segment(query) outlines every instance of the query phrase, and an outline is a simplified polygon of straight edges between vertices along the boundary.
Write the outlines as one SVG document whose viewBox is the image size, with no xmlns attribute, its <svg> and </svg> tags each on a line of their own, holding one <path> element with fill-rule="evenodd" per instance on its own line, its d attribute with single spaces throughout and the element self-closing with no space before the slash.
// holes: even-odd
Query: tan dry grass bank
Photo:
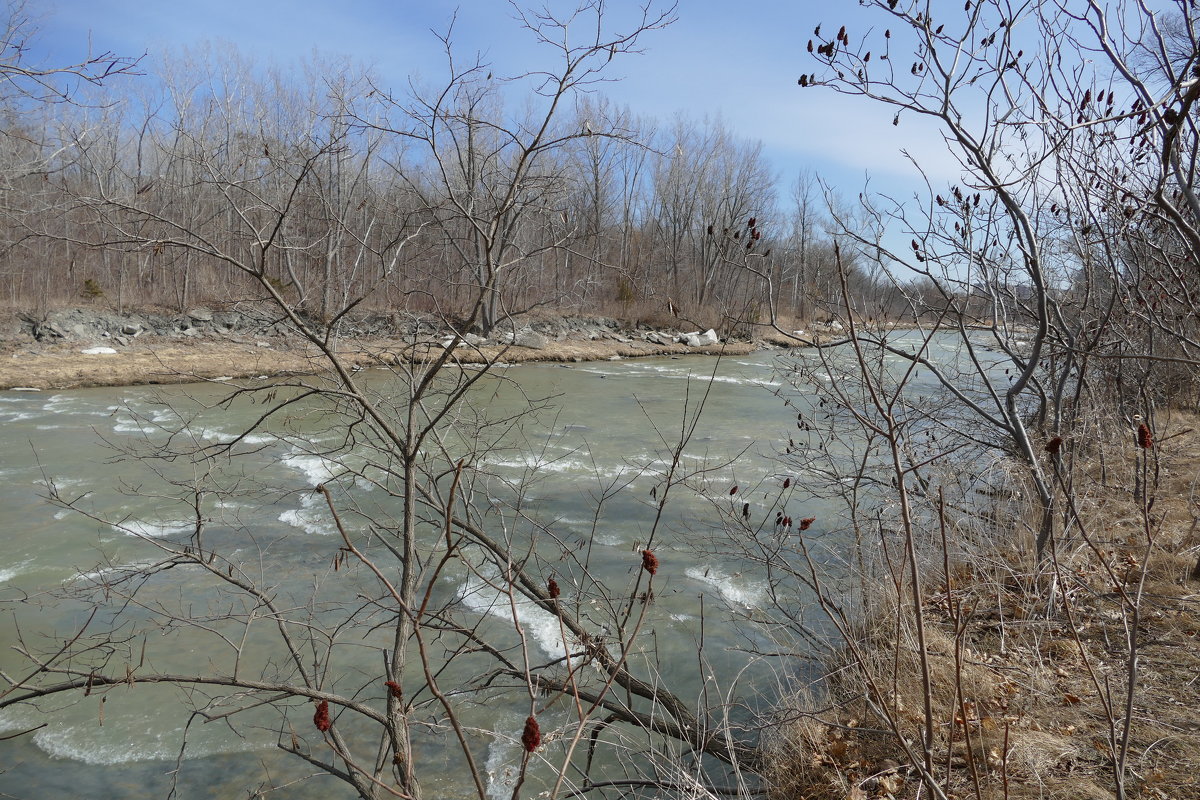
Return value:
<svg viewBox="0 0 1200 800">
<path fill-rule="evenodd" d="M 1028 534 L 969 563 L 951 563 L 949 581 L 942 569 L 923 586 L 925 650 L 931 688 L 934 773 L 950 798 L 1104 800 L 1116 797 L 1112 770 L 1114 729 L 1122 721 L 1129 654 L 1126 632 L 1134 619 L 1121 602 L 1122 591 L 1130 596 L 1144 574 L 1136 632 L 1137 660 L 1126 786 L 1128 797 L 1184 800 L 1200 798 L 1200 541 L 1200 417 L 1177 413 L 1162 419 L 1154 450 L 1160 479 L 1149 514 L 1149 548 L 1139 500 L 1124 477 L 1139 454 L 1133 439 L 1105 444 L 1109 483 L 1101 483 L 1099 470 L 1085 470 L 1090 485 L 1077 491 L 1080 517 L 1095 543 L 1089 547 L 1079 536 L 1062 535 L 1054 556 L 1058 566 L 1036 570 Z M 925 728 L 925 698 L 914 610 L 908 592 L 881 588 L 876 613 L 853 631 L 853 642 L 829 662 L 824 696 L 797 697 L 772 744 L 772 798 L 848 799 L 929 797 L 912 766 Z"/>
</svg>

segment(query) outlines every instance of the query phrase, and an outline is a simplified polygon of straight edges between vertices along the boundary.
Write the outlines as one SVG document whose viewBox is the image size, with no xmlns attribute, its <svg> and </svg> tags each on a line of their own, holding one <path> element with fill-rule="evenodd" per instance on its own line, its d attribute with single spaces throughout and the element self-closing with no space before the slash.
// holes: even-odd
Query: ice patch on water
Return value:
<svg viewBox="0 0 1200 800">
<path fill-rule="evenodd" d="M 745 580 L 736 574 L 731 576 L 715 567 L 690 567 L 685 570 L 685 575 L 700 582 L 705 583 L 717 589 L 728 604 L 749 608 L 759 607 L 766 597 L 766 586 L 762 582 Z"/>
</svg>

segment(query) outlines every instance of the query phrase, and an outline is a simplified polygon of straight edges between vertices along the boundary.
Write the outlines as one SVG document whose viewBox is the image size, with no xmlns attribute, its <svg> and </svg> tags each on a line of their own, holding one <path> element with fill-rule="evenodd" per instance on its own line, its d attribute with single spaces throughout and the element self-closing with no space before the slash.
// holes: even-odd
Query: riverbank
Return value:
<svg viewBox="0 0 1200 800">
<path fill-rule="evenodd" d="M 250 311 L 214 311 L 200 307 L 183 314 L 123 313 L 89 309 L 67 309 L 41 315 L 9 314 L 0 321 L 0 388 L 63 389 L 103 386 L 180 383 L 240 377 L 319 374 L 328 370 L 327 358 L 316 348 L 274 317 Z M 517 318 L 487 338 L 467 333 L 455 343 L 455 359 L 461 363 L 506 362 L 575 362 L 689 354 L 743 355 L 765 347 L 786 347 L 805 343 L 761 326 L 750 336 L 721 338 L 706 331 L 639 324 L 602 317 L 558 317 Z M 331 346 L 349 367 L 370 368 L 423 359 L 454 342 L 450 330 L 426 317 L 389 314 L 364 314 L 341 323 Z"/>
<path fill-rule="evenodd" d="M 1200 509 L 1195 500 L 1200 478 L 1200 419 L 1193 412 L 1158 414 L 1152 449 L 1141 450 L 1132 435 L 1061 445 L 1079 448 L 1075 524 L 1059 536 L 1048 563 L 1036 564 L 1028 520 L 997 516 L 989 537 L 967 542 L 951 529 L 945 558 L 935 546 L 919 592 L 914 594 L 899 565 L 887 578 L 870 581 L 870 614 L 849 624 L 847 643 L 828 657 L 823 685 L 787 704 L 774 742 L 771 797 L 823 800 L 921 797 L 922 740 L 929 738 L 931 773 L 949 798 L 1116 800 L 1120 798 L 1200 799 L 1200 646 Z M 1134 476 L 1144 464 L 1151 494 L 1144 502 Z M 1120 791 L 1113 761 L 1124 763 Z"/>
</svg>

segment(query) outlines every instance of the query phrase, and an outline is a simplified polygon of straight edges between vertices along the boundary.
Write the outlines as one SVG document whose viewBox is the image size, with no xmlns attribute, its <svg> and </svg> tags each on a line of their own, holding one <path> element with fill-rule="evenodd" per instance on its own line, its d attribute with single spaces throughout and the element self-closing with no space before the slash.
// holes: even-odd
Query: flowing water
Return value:
<svg viewBox="0 0 1200 800">
<path fill-rule="evenodd" d="M 523 503 L 564 540 L 591 548 L 591 570 L 629 583 L 654 520 L 656 491 L 673 442 L 703 395 L 705 408 L 683 460 L 697 475 L 673 500 L 672 513 L 655 543 L 662 565 L 650 622 L 659 658 L 674 690 L 689 696 L 716 687 L 768 702 L 777 684 L 771 667 L 743 672 L 752 632 L 719 622 L 766 604 L 769 587 L 761 574 L 708 542 L 720 533 L 712 519 L 729 509 L 770 520 L 785 476 L 796 480 L 789 503 L 798 516 L 817 517 L 814 535 L 836 510 L 803 496 L 803 476 L 786 475 L 775 456 L 796 432 L 795 415 L 810 408 L 775 372 L 772 353 L 719 360 L 699 357 L 502 368 L 480 384 L 472 399 L 494 419 L 518 412 L 529 397 L 554 397 L 553 408 L 498 438 L 508 444 L 483 459 L 500 486 L 524 485 Z M 84 620 L 80 605 L 50 600 L 50 594 L 153 561 L 153 538 L 187 537 L 194 529 L 194 509 L 167 488 L 197 480 L 195 462 L 169 458 L 134 461 L 117 459 L 113 448 L 148 440 L 165 457 L 181 443 L 167 434 L 186 418 L 186 437 L 199 446 L 230 440 L 262 411 L 249 402 L 210 408 L 228 389 L 210 384 L 164 388 L 111 388 L 52 393 L 0 392 L 3 458 L 0 462 L 0 643 L 0 668 L 11 678 L 28 673 L 28 665 L 7 644 L 39 647 L 70 636 Z M 0 793 L 25 798 L 166 796 L 177 768 L 182 798 L 239 797 L 270 780 L 279 783 L 314 771 L 276 749 L 277 732 L 189 719 L 180 690 L 137 685 L 50 703 L 0 712 L 0 734 L 37 729 L 0 743 Z M 236 444 L 239 457 L 223 462 L 216 482 L 227 490 L 203 509 L 210 543 L 257 565 L 286 596 L 326 579 L 340 539 L 312 487 L 337 475 L 338 465 L 321 454 L 320 442 L 336 433 L 318 413 L 296 413 L 284 424 L 259 428 Z M 155 610 L 209 608 L 222 602 L 199 570 L 184 567 L 161 573 L 146 601 L 159 607 L 124 609 L 132 621 L 156 619 Z M 445 590 L 467 614 L 512 616 L 474 575 L 448 572 Z M 505 776 L 520 759 L 520 745 L 509 735 L 484 746 L 493 796 L 506 796 Z M 563 638 L 552 617 L 534 607 L 516 610 L 533 643 L 548 657 L 563 653 Z M 161 630 L 174 644 L 157 669 L 201 661 L 221 669 L 220 655 L 188 648 L 189 633 Z M 481 709 L 473 725 L 518 732 L 526 712 L 514 707 Z M 341 797 L 341 783 L 326 777 L 294 785 L 279 797 Z M 381 507 L 380 491 L 360 480 L 341 490 L 365 511 Z M 428 796 L 467 796 L 461 775 L 425 780 Z M 83 513 L 46 501 L 49 486 Z M 449 754 L 426 753 L 425 757 L 453 769 Z M 695 654 L 702 633 L 707 656 L 702 665 Z M 598 518 L 593 511 L 601 496 L 607 498 Z M 176 767 L 186 731 L 186 756 Z M 264 663 L 275 654 L 250 654 Z"/>
</svg>

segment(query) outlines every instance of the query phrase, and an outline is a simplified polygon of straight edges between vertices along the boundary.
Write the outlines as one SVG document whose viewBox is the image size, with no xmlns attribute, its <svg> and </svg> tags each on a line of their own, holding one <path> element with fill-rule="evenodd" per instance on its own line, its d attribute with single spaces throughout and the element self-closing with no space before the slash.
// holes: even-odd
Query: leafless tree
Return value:
<svg viewBox="0 0 1200 800">
<path fill-rule="evenodd" d="M 963 175 L 945 186 L 931 184 L 916 200 L 863 197 L 865 227 L 840 216 L 840 237 L 881 268 L 917 323 L 914 330 L 869 323 L 844 277 L 840 323 L 848 335 L 835 345 L 854 354 L 829 352 L 799 371 L 826 399 L 816 426 L 822 444 L 804 466 L 827 466 L 832 486 L 845 496 L 855 537 L 879 541 L 897 585 L 914 593 L 896 620 L 910 619 L 925 676 L 923 731 L 896 734 L 924 751 L 908 753 L 930 793 L 944 792 L 930 747 L 936 725 L 921 616 L 921 531 L 971 528 L 1034 541 L 1033 578 L 1048 613 L 1072 617 L 1066 553 L 1088 552 L 1103 565 L 1098 535 L 1086 513 L 1086 484 L 1104 471 L 1104 442 L 1129 442 L 1136 427 L 1139 471 L 1132 487 L 1141 523 L 1124 531 L 1140 559 L 1150 552 L 1157 533 L 1144 508 L 1155 482 L 1148 467 L 1155 418 L 1177 398 L 1193 396 L 1196 371 L 1193 278 L 1200 256 L 1193 233 L 1192 179 L 1195 81 L 1188 45 L 1192 11 L 1187 3 L 1172 4 L 1170 15 L 1152 13 L 1141 4 L 972 2 L 959 9 L 884 0 L 867 4 L 874 17 L 862 33 L 836 19 L 817 25 L 807 48 L 818 66 L 798 79 L 802 89 L 829 89 L 888 107 L 897 126 L 917 118 L 936 125 Z M 1106 725 L 1112 784 L 1118 797 L 1128 796 L 1134 697 L 1139 682 L 1144 566 L 1130 579 L 1117 577 L 1114 601 L 1123 636 L 1120 681 L 1095 681 Z M 954 556 L 936 539 L 923 548 L 943 558 L 947 594 Z M 853 452 L 857 470 L 819 454 L 830 448 Z M 826 611 L 839 618 L 841 593 L 824 593 Z M 885 708 L 874 712 L 896 731 Z M 880 220 L 891 235 L 878 236 Z"/>
<path fill-rule="evenodd" d="M 142 187 L 117 164 L 75 194 L 73 213 L 89 219 L 88 243 L 115 251 L 188 254 L 225 267 L 230 287 L 243 287 L 310 348 L 321 375 L 233 386 L 219 407 L 253 409 L 251 425 L 213 444 L 180 411 L 167 423 L 147 421 L 150 440 L 127 455 L 157 469 L 161 503 L 190 509 L 186 534 L 150 537 L 126 520 L 103 519 L 155 549 L 152 563 L 107 572 L 75 596 L 98 611 L 67 643 L 45 651 L 31 637 L 17 643 L 30 667 L 0 694 L 0 707 L 161 683 L 183 688 L 196 720 L 219 721 L 238 730 L 270 731 L 279 749 L 341 780 L 361 798 L 429 796 L 428 744 L 453 754 L 454 772 L 480 800 L 489 796 L 483 735 L 507 737 L 523 754 L 510 792 L 516 797 L 543 791 L 558 797 L 606 789 L 701 796 L 745 790 L 759 764 L 754 740 L 727 724 L 729 698 L 701 704 L 677 693 L 659 671 L 647 633 L 660 561 L 654 549 L 669 501 L 688 477 L 680 458 L 694 431 L 695 404 L 676 442 L 669 441 L 642 552 L 615 578 L 595 570 L 589 553 L 536 517 L 521 485 L 501 486 L 484 458 L 519 434 L 525 414 L 495 418 L 477 398 L 489 392 L 516 391 L 492 370 L 503 351 L 471 370 L 457 362 L 470 327 L 493 328 L 509 313 L 510 276 L 559 240 L 530 239 L 526 221 L 554 206 L 549 169 L 569 145 L 607 132 L 561 129 L 573 92 L 600 78 L 608 61 L 670 18 L 648 8 L 626 33 L 609 34 L 604 4 L 586 2 L 568 19 L 528 14 L 521 21 L 542 45 L 558 38 L 559 70 L 536 75 L 543 115 L 504 123 L 479 66 L 452 71 L 443 91 L 408 105 L 384 96 L 415 127 L 388 126 L 340 106 L 329 116 L 305 109 L 304 124 L 245 133 L 253 105 L 219 93 L 223 107 L 204 111 L 204 125 L 168 128 L 172 172 L 160 171 Z M 439 323 L 459 332 L 441 343 L 414 326 L 402 352 L 377 356 L 395 364 L 386 378 L 353 368 L 337 339 L 339 321 L 381 287 L 428 228 L 435 228 L 469 269 L 461 290 L 467 314 L 441 309 Z M 277 548 L 238 520 L 221 519 L 218 510 L 254 482 L 238 471 L 239 456 L 259 451 L 261 433 L 287 437 L 321 470 L 300 498 L 303 520 L 328 527 L 336 541 L 304 590 L 282 580 Z M 382 222 L 351 201 L 368 191 L 370 169 L 347 157 L 347 141 L 357 136 L 381 137 L 377 151 L 404 156 L 392 137 L 420 146 L 436 168 L 432 183 L 418 179 L 399 158 L 389 165 L 423 204 L 414 219 Z M 208 654 L 203 665 L 171 658 L 172 637 L 138 655 L 144 626 L 186 632 Z M 332 252 L 360 252 L 372 268 L 328 291 L 325 268 Z M 186 185 L 197 186 L 212 224 L 196 225 L 192 206 L 162 201 Z M 480 708 L 507 709 L 525 728 L 480 731 Z M 50 485 L 54 500 L 100 519 L 87 500 Z M 182 574 L 191 576 L 190 601 L 169 600 L 161 591 Z M 547 619 L 560 633 L 550 645 L 536 642 L 528 626 Z M 609 748 L 617 771 L 605 773 L 596 748 Z M 590 32 L 586 46 L 568 45 L 577 29 Z M 320 315 L 310 313 L 309 302 L 321 296 Z"/>
<path fill-rule="evenodd" d="M 118 55 L 112 52 L 90 53 L 82 60 L 72 64 L 62 65 L 31 64 L 28 58 L 29 43 L 38 33 L 36 21 L 24 0 L 10 0 L 5 4 L 3 24 L 0 28 L 0 80 L 4 86 L 0 101 L 9 107 L 26 100 L 36 103 L 53 102 L 72 102 L 75 98 L 74 85 L 79 82 L 96 85 L 116 76 L 136 74 L 139 58 Z"/>
</svg>

